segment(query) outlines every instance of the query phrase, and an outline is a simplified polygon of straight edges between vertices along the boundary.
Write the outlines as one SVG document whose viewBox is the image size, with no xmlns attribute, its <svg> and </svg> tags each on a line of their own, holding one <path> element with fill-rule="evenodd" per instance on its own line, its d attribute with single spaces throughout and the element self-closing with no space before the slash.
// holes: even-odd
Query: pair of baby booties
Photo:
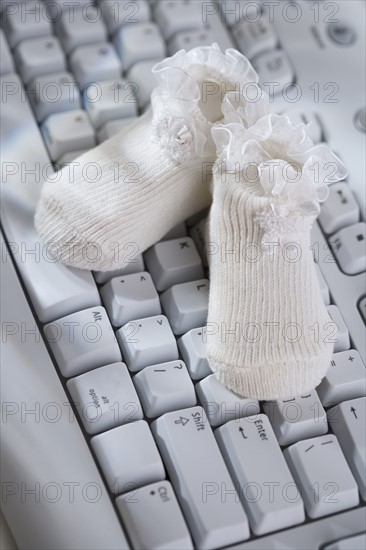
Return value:
<svg viewBox="0 0 366 550">
<path fill-rule="evenodd" d="M 293 125 L 288 117 L 271 114 L 269 99 L 258 85 L 258 76 L 247 59 L 233 48 L 223 52 L 214 45 L 182 51 L 156 65 L 153 70 L 158 82 L 148 110 L 122 134 L 118 134 L 79 158 L 71 173 L 67 165 L 58 176 L 45 182 L 35 217 L 35 224 L 40 237 L 47 245 L 57 248 L 57 256 L 65 263 L 79 268 L 107 271 L 122 267 L 116 260 L 116 244 L 121 251 L 134 242 L 141 253 L 161 239 L 171 228 L 211 205 L 207 234 L 215 253 L 209 255 L 210 287 L 207 333 L 208 359 L 211 368 L 221 382 L 239 395 L 260 400 L 272 400 L 305 393 L 318 386 L 330 364 L 333 346 L 327 337 L 331 321 L 321 296 L 310 245 L 310 230 L 328 193 L 327 185 L 345 178 L 346 170 L 339 158 L 324 144 L 314 145 L 308 135 L 306 125 Z M 101 253 L 90 262 L 84 251 L 91 242 Z"/>
</svg>

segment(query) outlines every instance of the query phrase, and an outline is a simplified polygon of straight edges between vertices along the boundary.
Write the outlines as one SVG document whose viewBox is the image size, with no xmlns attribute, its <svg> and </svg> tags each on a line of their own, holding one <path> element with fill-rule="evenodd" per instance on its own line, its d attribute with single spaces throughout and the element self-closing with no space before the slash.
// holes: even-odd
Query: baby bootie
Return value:
<svg viewBox="0 0 366 550">
<path fill-rule="evenodd" d="M 107 271 L 123 267 L 124 257 L 131 258 L 131 249 L 140 254 L 159 240 L 174 226 L 211 204 L 210 184 L 212 179 L 212 166 L 216 159 L 216 149 L 210 131 L 215 125 L 240 119 L 244 125 L 249 126 L 268 111 L 268 99 L 257 86 L 258 77 L 248 60 L 235 50 L 229 49 L 223 54 L 217 45 L 210 47 L 196 48 L 187 53 L 183 50 L 159 63 L 152 69 L 159 83 L 152 95 L 151 107 L 130 127 L 79 158 L 45 183 L 35 218 L 35 224 L 41 238 L 62 262 L 79 268 Z"/>
<path fill-rule="evenodd" d="M 209 364 L 220 381 L 235 392 L 246 397 L 264 400 L 278 399 L 308 392 L 318 385 L 329 367 L 333 348 L 335 330 L 322 299 L 310 246 L 310 229 L 320 210 L 319 204 L 326 199 L 328 192 L 327 184 L 343 179 L 346 175 L 344 164 L 323 144 L 315 146 L 307 135 L 305 125 L 293 126 L 287 117 L 271 115 L 261 118 L 252 128 L 246 129 L 239 123 L 215 128 L 213 134 L 218 150 L 213 186 L 213 204 L 211 209 L 209 231 L 210 247 L 210 288 L 207 336 Z"/>
</svg>

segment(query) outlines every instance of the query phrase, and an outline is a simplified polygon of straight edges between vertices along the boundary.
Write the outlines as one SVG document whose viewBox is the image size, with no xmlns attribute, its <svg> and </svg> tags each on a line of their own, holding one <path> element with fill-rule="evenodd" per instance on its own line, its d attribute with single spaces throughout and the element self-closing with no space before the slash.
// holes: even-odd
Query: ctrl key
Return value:
<svg viewBox="0 0 366 550">
<path fill-rule="evenodd" d="M 193 550 L 191 538 L 171 485 L 168 481 L 162 481 L 125 494 L 117 498 L 116 503 L 124 524 L 128 532 L 133 548 L 141 550 L 155 550 L 159 549 L 180 550 Z"/>
</svg>

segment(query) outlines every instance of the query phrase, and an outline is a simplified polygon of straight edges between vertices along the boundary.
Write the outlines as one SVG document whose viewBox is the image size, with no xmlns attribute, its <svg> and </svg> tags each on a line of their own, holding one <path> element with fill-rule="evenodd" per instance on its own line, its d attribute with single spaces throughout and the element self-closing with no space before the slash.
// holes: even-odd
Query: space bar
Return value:
<svg viewBox="0 0 366 550">
<path fill-rule="evenodd" d="M 71 411 L 66 394 L 58 378 L 24 295 L 11 260 L 6 255 L 2 257 L 1 298 L 1 314 L 5 329 L 1 371 L 1 401 L 7 406 L 1 432 L 1 478 L 4 491 L 1 505 L 3 513 L 20 549 L 31 549 L 100 550 L 125 549 L 129 547 L 109 496 L 80 428 Z M 3 250 L 5 245 L 0 232 L 0 243 Z"/>
</svg>

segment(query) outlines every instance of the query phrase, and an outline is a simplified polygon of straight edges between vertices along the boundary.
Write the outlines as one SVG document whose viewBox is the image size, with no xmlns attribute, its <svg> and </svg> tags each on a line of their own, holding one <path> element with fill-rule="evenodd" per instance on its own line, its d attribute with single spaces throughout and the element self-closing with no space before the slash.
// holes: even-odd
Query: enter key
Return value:
<svg viewBox="0 0 366 550">
<path fill-rule="evenodd" d="M 261 535 L 301 523 L 305 518 L 303 502 L 280 448 L 269 420 L 265 414 L 259 414 L 228 422 L 216 430 L 215 435 L 223 455 L 247 513 L 252 531 L 257 535 Z"/>
</svg>

